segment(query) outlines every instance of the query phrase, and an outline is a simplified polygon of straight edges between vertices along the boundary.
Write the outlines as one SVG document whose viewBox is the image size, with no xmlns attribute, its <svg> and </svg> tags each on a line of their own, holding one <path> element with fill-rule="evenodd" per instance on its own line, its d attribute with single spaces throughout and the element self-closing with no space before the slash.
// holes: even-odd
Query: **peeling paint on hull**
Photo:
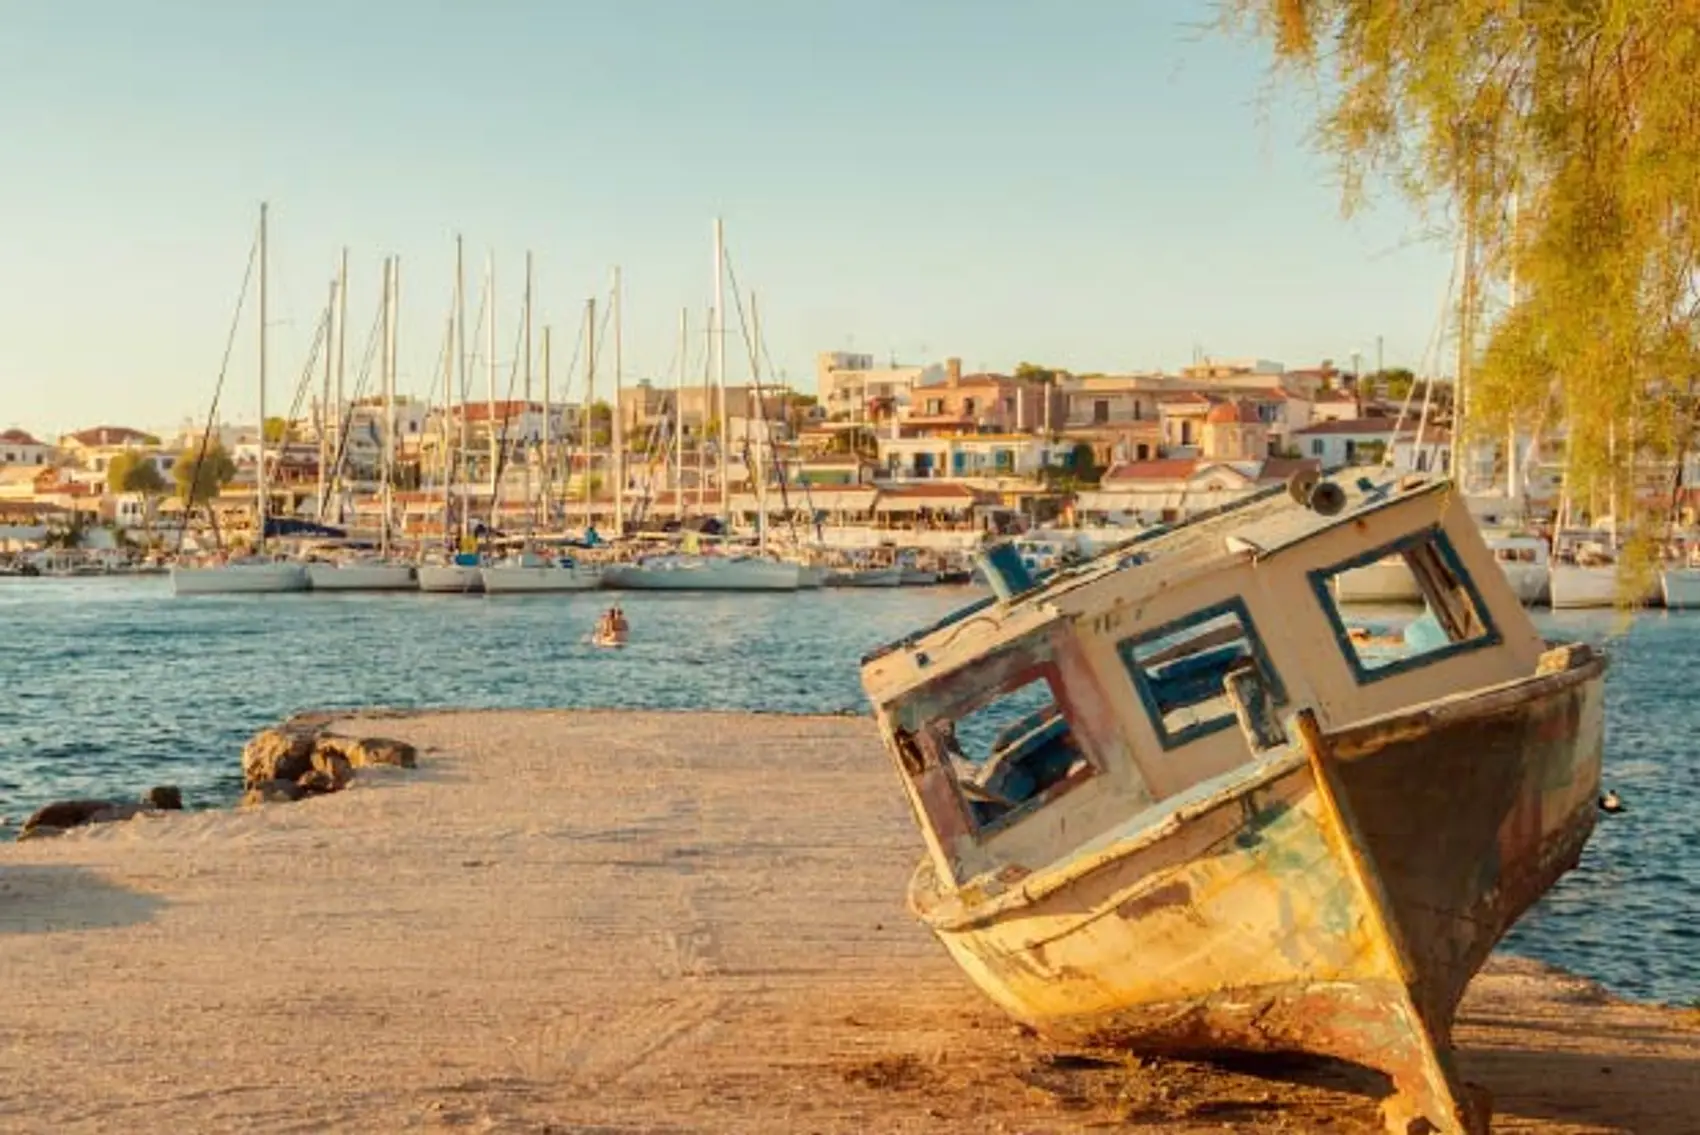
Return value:
<svg viewBox="0 0 1700 1135">
<path fill-rule="evenodd" d="M 1290 759 L 1279 771 L 1224 790 L 1155 840 L 1086 865 L 1063 863 L 1025 879 L 1019 892 L 975 905 L 949 901 L 927 864 L 916 874 L 910 900 L 969 976 L 1010 1014 L 1052 1037 L 1156 1051 L 1247 1049 L 1304 1051 L 1348 1060 L 1387 1072 L 1395 1085 L 1394 1123 L 1421 1116 L 1442 1131 L 1483 1131 L 1487 1115 L 1460 1083 L 1448 1054 L 1451 1023 L 1464 987 L 1514 920 L 1576 862 L 1592 828 L 1603 744 L 1602 660 L 1579 650 L 1563 669 L 1312 738 L 1307 756 Z"/>
</svg>

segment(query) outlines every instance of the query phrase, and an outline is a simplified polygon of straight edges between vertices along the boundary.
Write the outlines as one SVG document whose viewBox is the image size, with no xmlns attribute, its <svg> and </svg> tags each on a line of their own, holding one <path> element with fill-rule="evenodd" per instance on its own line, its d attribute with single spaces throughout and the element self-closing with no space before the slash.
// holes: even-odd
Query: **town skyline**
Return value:
<svg viewBox="0 0 1700 1135">
<path fill-rule="evenodd" d="M 262 199 L 271 203 L 273 391 L 283 391 L 300 370 L 341 248 L 351 249 L 350 354 L 374 317 L 382 257 L 401 258 L 400 389 L 425 393 L 450 299 L 455 233 L 465 235 L 472 321 L 486 252 L 495 255 L 500 356 L 510 358 L 526 249 L 537 254 L 537 321 L 569 337 L 586 295 L 605 294 L 612 266 L 624 269 L 628 373 L 667 377 L 683 306 L 699 330 L 711 296 L 710 226 L 723 215 L 738 285 L 759 294 L 766 340 L 782 376 L 803 387 L 816 350 L 845 349 L 914 362 L 960 355 L 970 369 L 1007 370 L 1024 360 L 1080 371 L 1178 367 L 1204 353 L 1336 362 L 1384 337 L 1387 364 L 1419 367 L 1442 310 L 1451 255 L 1404 206 L 1388 204 L 1343 222 L 1328 164 L 1306 146 L 1303 100 L 1271 92 L 1265 50 L 1216 33 L 1210 3 L 1076 4 L 1065 22 L 1019 5 L 820 4 L 792 13 L 734 0 L 703 11 L 656 3 L 651 22 L 634 8 L 511 3 L 472 15 L 375 3 L 348 14 L 314 2 L 271 11 L 134 10 L 110 0 L 86 0 L 17 12 L 9 29 L 19 60 L 0 82 L 0 127 L 32 174 L 0 184 L 0 206 L 20 222 L 0 277 L 0 423 L 51 433 L 97 417 L 157 424 L 206 414 Z M 252 323 L 245 320 L 225 397 L 234 417 L 252 416 Z"/>
</svg>

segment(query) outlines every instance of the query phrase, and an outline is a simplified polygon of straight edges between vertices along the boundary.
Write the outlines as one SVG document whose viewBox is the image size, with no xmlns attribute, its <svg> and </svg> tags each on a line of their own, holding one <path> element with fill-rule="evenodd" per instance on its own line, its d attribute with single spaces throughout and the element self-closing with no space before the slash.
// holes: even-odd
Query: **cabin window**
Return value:
<svg viewBox="0 0 1700 1135">
<path fill-rule="evenodd" d="M 921 730 L 922 740 L 938 758 L 952 764 L 959 792 L 976 829 L 983 830 L 1003 825 L 1043 805 L 1071 787 L 1094 775 L 1095 769 L 1077 740 L 1053 664 L 1045 663 L 1006 679 L 986 695 L 931 719 Z"/>
<path fill-rule="evenodd" d="M 1310 573 L 1312 586 L 1327 615 L 1357 680 L 1361 683 L 1376 681 L 1501 641 L 1486 606 L 1452 544 L 1441 531 L 1433 530 L 1406 538 L 1334 566 Z M 1401 599 L 1422 604 L 1398 619 L 1349 624 L 1340 606 L 1343 595 L 1347 599 Z"/>
<path fill-rule="evenodd" d="M 1285 693 L 1261 643 L 1244 602 L 1235 599 L 1199 611 L 1118 644 L 1118 650 L 1165 749 L 1175 748 L 1236 723 L 1235 709 L 1226 689 L 1229 676 L 1247 668 L 1253 669 L 1273 702 L 1285 702 Z"/>
</svg>

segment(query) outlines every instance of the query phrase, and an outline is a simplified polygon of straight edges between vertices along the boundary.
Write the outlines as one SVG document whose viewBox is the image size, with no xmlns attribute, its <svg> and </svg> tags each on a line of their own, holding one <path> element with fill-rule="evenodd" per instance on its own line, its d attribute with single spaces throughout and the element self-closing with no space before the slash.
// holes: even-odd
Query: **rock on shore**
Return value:
<svg viewBox="0 0 1700 1135">
<path fill-rule="evenodd" d="M 18 836 L 19 840 L 42 838 L 57 835 L 72 828 L 93 824 L 123 821 L 140 815 L 182 810 L 181 791 L 175 786 L 155 786 L 144 793 L 139 803 L 97 799 L 78 799 L 55 801 L 37 810 L 25 820 Z"/>
<path fill-rule="evenodd" d="M 337 791 L 347 787 L 358 769 L 382 766 L 408 768 L 417 767 L 416 749 L 406 742 L 382 737 L 351 737 L 331 732 L 327 725 L 312 719 L 290 721 L 261 731 L 243 748 L 242 761 L 245 793 L 242 802 L 243 806 L 276 802 L 286 802 Z"/>
</svg>

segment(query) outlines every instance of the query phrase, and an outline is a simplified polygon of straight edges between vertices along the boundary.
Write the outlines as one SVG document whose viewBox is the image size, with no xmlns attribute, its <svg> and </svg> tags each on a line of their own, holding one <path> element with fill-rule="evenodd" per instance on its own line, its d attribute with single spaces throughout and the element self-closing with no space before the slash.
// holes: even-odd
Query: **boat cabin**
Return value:
<svg viewBox="0 0 1700 1135">
<path fill-rule="evenodd" d="M 1327 482 L 1275 487 L 1177 527 L 1142 534 L 1077 567 L 1034 581 L 1018 563 L 986 563 L 998 594 L 865 657 L 861 676 L 925 837 L 936 878 L 945 890 L 995 894 L 1036 871 L 1164 826 L 1166 819 L 1268 773 L 1271 762 L 1300 761 L 1290 717 L 1308 707 L 1327 730 L 1534 674 L 1545 646 L 1450 481 L 1373 479 L 1354 470 Z M 1399 632 L 1375 635 L 1353 625 L 1336 601 L 1335 576 L 1392 557 L 1403 560 L 1424 599 Z"/>
</svg>

